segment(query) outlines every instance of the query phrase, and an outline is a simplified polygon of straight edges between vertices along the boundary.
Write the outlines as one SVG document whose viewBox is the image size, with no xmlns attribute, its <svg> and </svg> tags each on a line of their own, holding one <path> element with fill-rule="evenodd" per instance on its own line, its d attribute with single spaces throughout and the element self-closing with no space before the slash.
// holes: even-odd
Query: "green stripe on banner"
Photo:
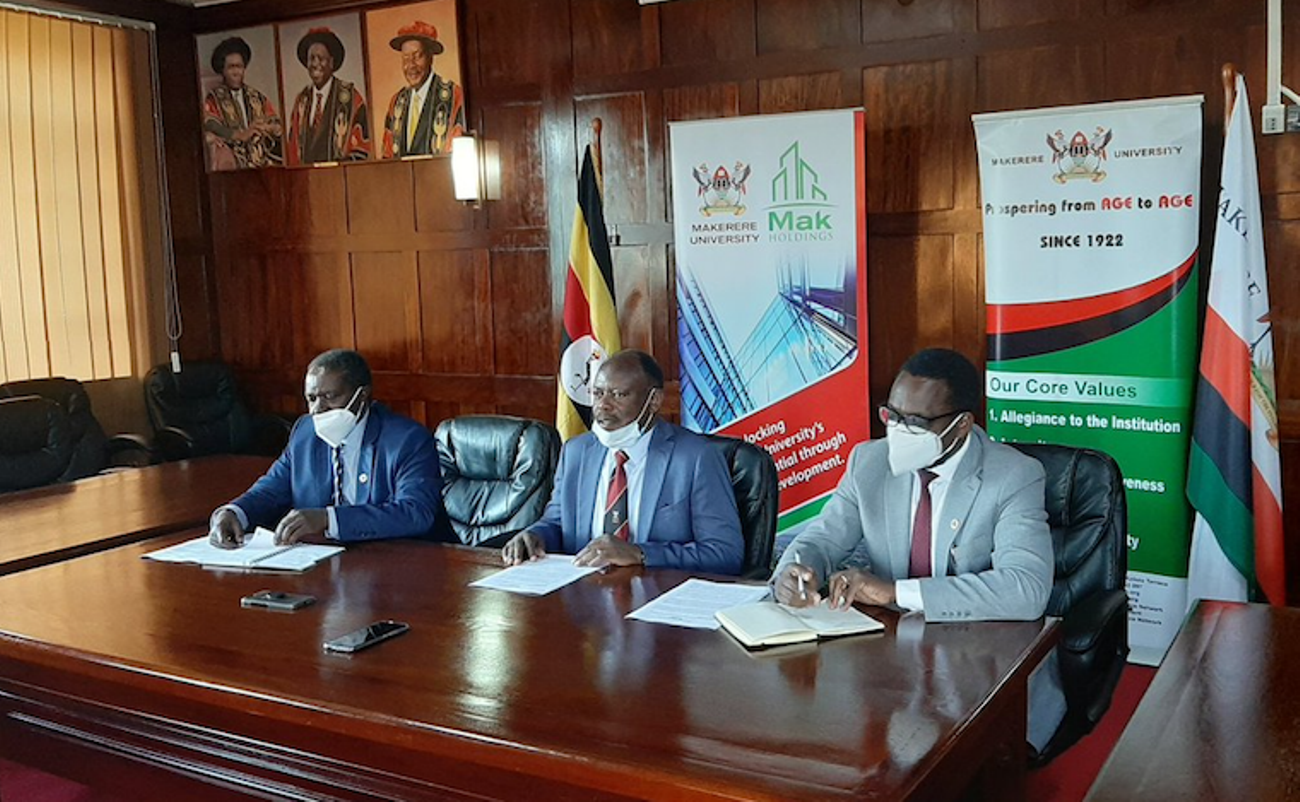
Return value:
<svg viewBox="0 0 1300 802">
<path fill-rule="evenodd" d="M 1229 561 L 1248 581 L 1253 596 L 1257 585 L 1254 563 L 1254 520 L 1252 511 L 1243 505 L 1227 484 L 1217 466 L 1205 451 L 1193 440 L 1191 445 L 1189 461 L 1188 496 L 1214 532 L 1221 549 Z"/>
<path fill-rule="evenodd" d="M 829 499 L 829 493 L 798 508 L 778 517 L 777 531 L 780 532 L 805 522 L 819 514 Z"/>
</svg>

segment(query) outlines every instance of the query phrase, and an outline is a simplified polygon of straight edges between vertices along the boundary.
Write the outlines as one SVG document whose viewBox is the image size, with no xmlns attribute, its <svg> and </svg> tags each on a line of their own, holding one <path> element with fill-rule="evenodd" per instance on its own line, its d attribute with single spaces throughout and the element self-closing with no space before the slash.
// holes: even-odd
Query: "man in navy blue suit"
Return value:
<svg viewBox="0 0 1300 802">
<path fill-rule="evenodd" d="M 575 564 L 598 567 L 640 565 L 729 574 L 740 573 L 744 546 L 729 471 L 721 454 L 702 437 L 658 418 L 663 396 L 664 374 L 653 358 L 643 352 L 626 350 L 606 359 L 592 384 L 593 431 L 569 440 L 562 449 L 553 495 L 541 519 L 507 543 L 501 554 L 507 565 L 518 564 L 553 551 L 576 553 Z"/>
<path fill-rule="evenodd" d="M 364 358 L 355 351 L 336 349 L 318 355 L 308 366 L 304 387 L 309 413 L 296 422 L 287 446 L 272 467 L 243 495 L 215 511 L 210 522 L 210 540 L 219 547 L 238 548 L 254 526 L 274 527 L 276 543 L 289 544 L 313 535 L 343 542 L 429 535 L 442 515 L 439 462 L 430 432 L 419 424 L 372 402 L 372 377 Z"/>
</svg>

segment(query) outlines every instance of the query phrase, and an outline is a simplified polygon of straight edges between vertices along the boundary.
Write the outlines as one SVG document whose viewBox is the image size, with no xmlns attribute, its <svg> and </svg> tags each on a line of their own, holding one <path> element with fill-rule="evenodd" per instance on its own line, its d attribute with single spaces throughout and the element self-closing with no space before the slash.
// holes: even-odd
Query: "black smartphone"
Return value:
<svg viewBox="0 0 1300 802">
<path fill-rule="evenodd" d="M 313 604 L 316 600 L 314 596 L 309 595 L 267 590 L 262 590 L 241 599 L 241 607 L 262 608 L 283 611 L 294 611 Z"/>
<path fill-rule="evenodd" d="M 333 639 L 323 642 L 323 648 L 328 651 L 350 654 L 363 650 L 383 641 L 397 636 L 409 630 L 409 625 L 401 622 L 390 620 L 376 622 L 362 628 Z"/>
</svg>

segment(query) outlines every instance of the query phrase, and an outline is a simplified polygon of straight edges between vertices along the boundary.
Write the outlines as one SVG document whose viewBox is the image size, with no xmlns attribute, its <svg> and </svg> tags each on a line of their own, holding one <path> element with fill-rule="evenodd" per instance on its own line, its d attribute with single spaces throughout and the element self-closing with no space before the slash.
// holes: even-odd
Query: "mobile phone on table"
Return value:
<svg viewBox="0 0 1300 802">
<path fill-rule="evenodd" d="M 268 590 L 262 590 L 241 598 L 241 607 L 262 608 L 284 611 L 294 611 L 310 605 L 316 601 L 315 597 L 310 595 Z"/>
<path fill-rule="evenodd" d="M 328 651 L 349 654 L 363 650 L 383 641 L 393 638 L 409 630 L 409 624 L 391 620 L 383 620 L 324 642 L 322 647 Z"/>
</svg>

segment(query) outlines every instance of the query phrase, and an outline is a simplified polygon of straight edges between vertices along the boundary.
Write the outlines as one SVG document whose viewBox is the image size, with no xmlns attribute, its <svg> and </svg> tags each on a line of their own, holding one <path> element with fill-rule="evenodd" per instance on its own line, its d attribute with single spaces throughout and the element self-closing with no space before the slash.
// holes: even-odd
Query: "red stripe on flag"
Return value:
<svg viewBox="0 0 1300 802">
<path fill-rule="evenodd" d="M 1255 569 L 1257 582 L 1271 604 L 1283 606 L 1286 602 L 1286 576 L 1282 512 L 1279 502 L 1257 467 L 1252 468 L 1252 498 L 1255 533 Z"/>
<path fill-rule="evenodd" d="M 564 327 L 571 341 L 576 341 L 581 337 L 593 334 L 589 303 L 580 281 L 570 264 L 567 272 L 564 309 Z"/>
<path fill-rule="evenodd" d="M 1234 415 L 1244 424 L 1248 426 L 1251 419 L 1249 372 L 1252 359 L 1245 343 L 1227 324 L 1213 307 L 1207 307 L 1206 311 L 1200 368 L 1200 373 L 1218 392 Z"/>
<path fill-rule="evenodd" d="M 1018 304 L 992 305 L 987 306 L 988 334 L 1003 334 L 1051 328 L 1104 316 L 1138 304 L 1164 292 L 1169 292 L 1194 265 L 1197 256 L 1195 252 L 1184 263 L 1174 270 L 1143 284 L 1120 291 L 1090 297 L 1051 302 Z"/>
</svg>

